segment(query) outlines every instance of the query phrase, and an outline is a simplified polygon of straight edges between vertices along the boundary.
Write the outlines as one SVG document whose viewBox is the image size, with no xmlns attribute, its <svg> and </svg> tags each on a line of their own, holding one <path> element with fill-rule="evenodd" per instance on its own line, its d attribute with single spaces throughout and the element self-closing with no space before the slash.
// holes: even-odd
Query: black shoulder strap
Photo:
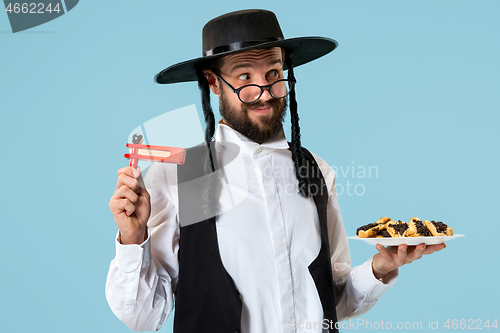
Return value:
<svg viewBox="0 0 500 333">
<path fill-rule="evenodd" d="M 335 306 L 336 306 L 330 252 L 327 223 L 327 208 L 329 196 L 326 184 L 320 169 L 311 153 L 306 149 L 302 147 L 303 154 L 306 160 L 311 193 L 315 202 L 319 216 L 321 236 L 321 247 L 320 252 L 316 259 L 308 266 L 309 270 L 315 282 L 323 308 L 324 314 L 324 318 L 329 320 L 329 332 L 338 332 L 336 325 L 337 319 Z"/>
</svg>

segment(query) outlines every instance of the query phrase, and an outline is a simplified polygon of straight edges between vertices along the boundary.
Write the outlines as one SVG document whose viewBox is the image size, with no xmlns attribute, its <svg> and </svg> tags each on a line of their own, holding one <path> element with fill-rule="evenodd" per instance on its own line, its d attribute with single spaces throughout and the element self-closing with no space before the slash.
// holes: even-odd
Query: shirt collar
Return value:
<svg viewBox="0 0 500 333">
<path fill-rule="evenodd" d="M 288 143 L 285 136 L 283 129 L 281 129 L 277 136 L 271 140 L 265 142 L 261 144 L 252 141 L 243 135 L 225 124 L 219 123 L 216 132 L 215 141 L 222 144 L 226 142 L 237 144 L 240 148 L 242 152 L 253 152 L 256 148 L 263 147 L 271 149 L 269 150 L 280 149 L 288 149 L 289 147 Z"/>
</svg>

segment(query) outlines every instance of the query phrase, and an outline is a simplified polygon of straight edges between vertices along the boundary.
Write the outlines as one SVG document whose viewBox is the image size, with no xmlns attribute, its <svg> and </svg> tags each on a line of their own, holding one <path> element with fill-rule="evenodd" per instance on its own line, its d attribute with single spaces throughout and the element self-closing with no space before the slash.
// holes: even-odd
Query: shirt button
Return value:
<svg viewBox="0 0 500 333">
<path fill-rule="evenodd" d="M 259 153 L 261 153 L 262 149 L 261 147 L 258 148 L 254 151 L 258 154 Z"/>
</svg>

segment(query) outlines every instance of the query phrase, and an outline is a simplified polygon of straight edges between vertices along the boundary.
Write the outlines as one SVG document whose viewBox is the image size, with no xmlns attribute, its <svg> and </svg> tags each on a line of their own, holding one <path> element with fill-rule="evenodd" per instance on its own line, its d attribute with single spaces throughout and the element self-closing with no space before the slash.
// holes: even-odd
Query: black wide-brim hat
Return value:
<svg viewBox="0 0 500 333">
<path fill-rule="evenodd" d="M 162 84 L 195 81 L 199 80 L 196 73 L 198 68 L 208 67 L 210 61 L 224 56 L 251 50 L 278 47 L 283 48 L 290 57 L 294 68 L 323 56 L 334 50 L 338 44 L 334 39 L 323 37 L 301 37 L 285 39 L 282 32 L 275 14 L 266 10 L 243 10 L 225 14 L 211 20 L 204 26 L 202 34 L 203 56 L 173 65 L 159 72 L 154 78 L 155 82 Z"/>
</svg>

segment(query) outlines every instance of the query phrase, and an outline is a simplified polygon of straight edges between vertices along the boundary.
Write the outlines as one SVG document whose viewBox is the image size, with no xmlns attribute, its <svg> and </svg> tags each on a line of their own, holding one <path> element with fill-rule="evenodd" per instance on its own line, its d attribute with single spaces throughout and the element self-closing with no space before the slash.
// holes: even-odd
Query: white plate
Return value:
<svg viewBox="0 0 500 333">
<path fill-rule="evenodd" d="M 455 234 L 457 235 L 449 236 L 423 237 L 406 237 L 384 238 L 361 238 L 354 236 L 348 237 L 348 239 L 352 239 L 359 240 L 363 241 L 371 245 L 375 245 L 380 244 L 386 246 L 397 246 L 401 244 L 413 245 L 417 245 L 423 243 L 427 245 L 438 244 L 443 243 L 450 240 L 464 236 L 466 236 L 462 234 Z"/>
</svg>

